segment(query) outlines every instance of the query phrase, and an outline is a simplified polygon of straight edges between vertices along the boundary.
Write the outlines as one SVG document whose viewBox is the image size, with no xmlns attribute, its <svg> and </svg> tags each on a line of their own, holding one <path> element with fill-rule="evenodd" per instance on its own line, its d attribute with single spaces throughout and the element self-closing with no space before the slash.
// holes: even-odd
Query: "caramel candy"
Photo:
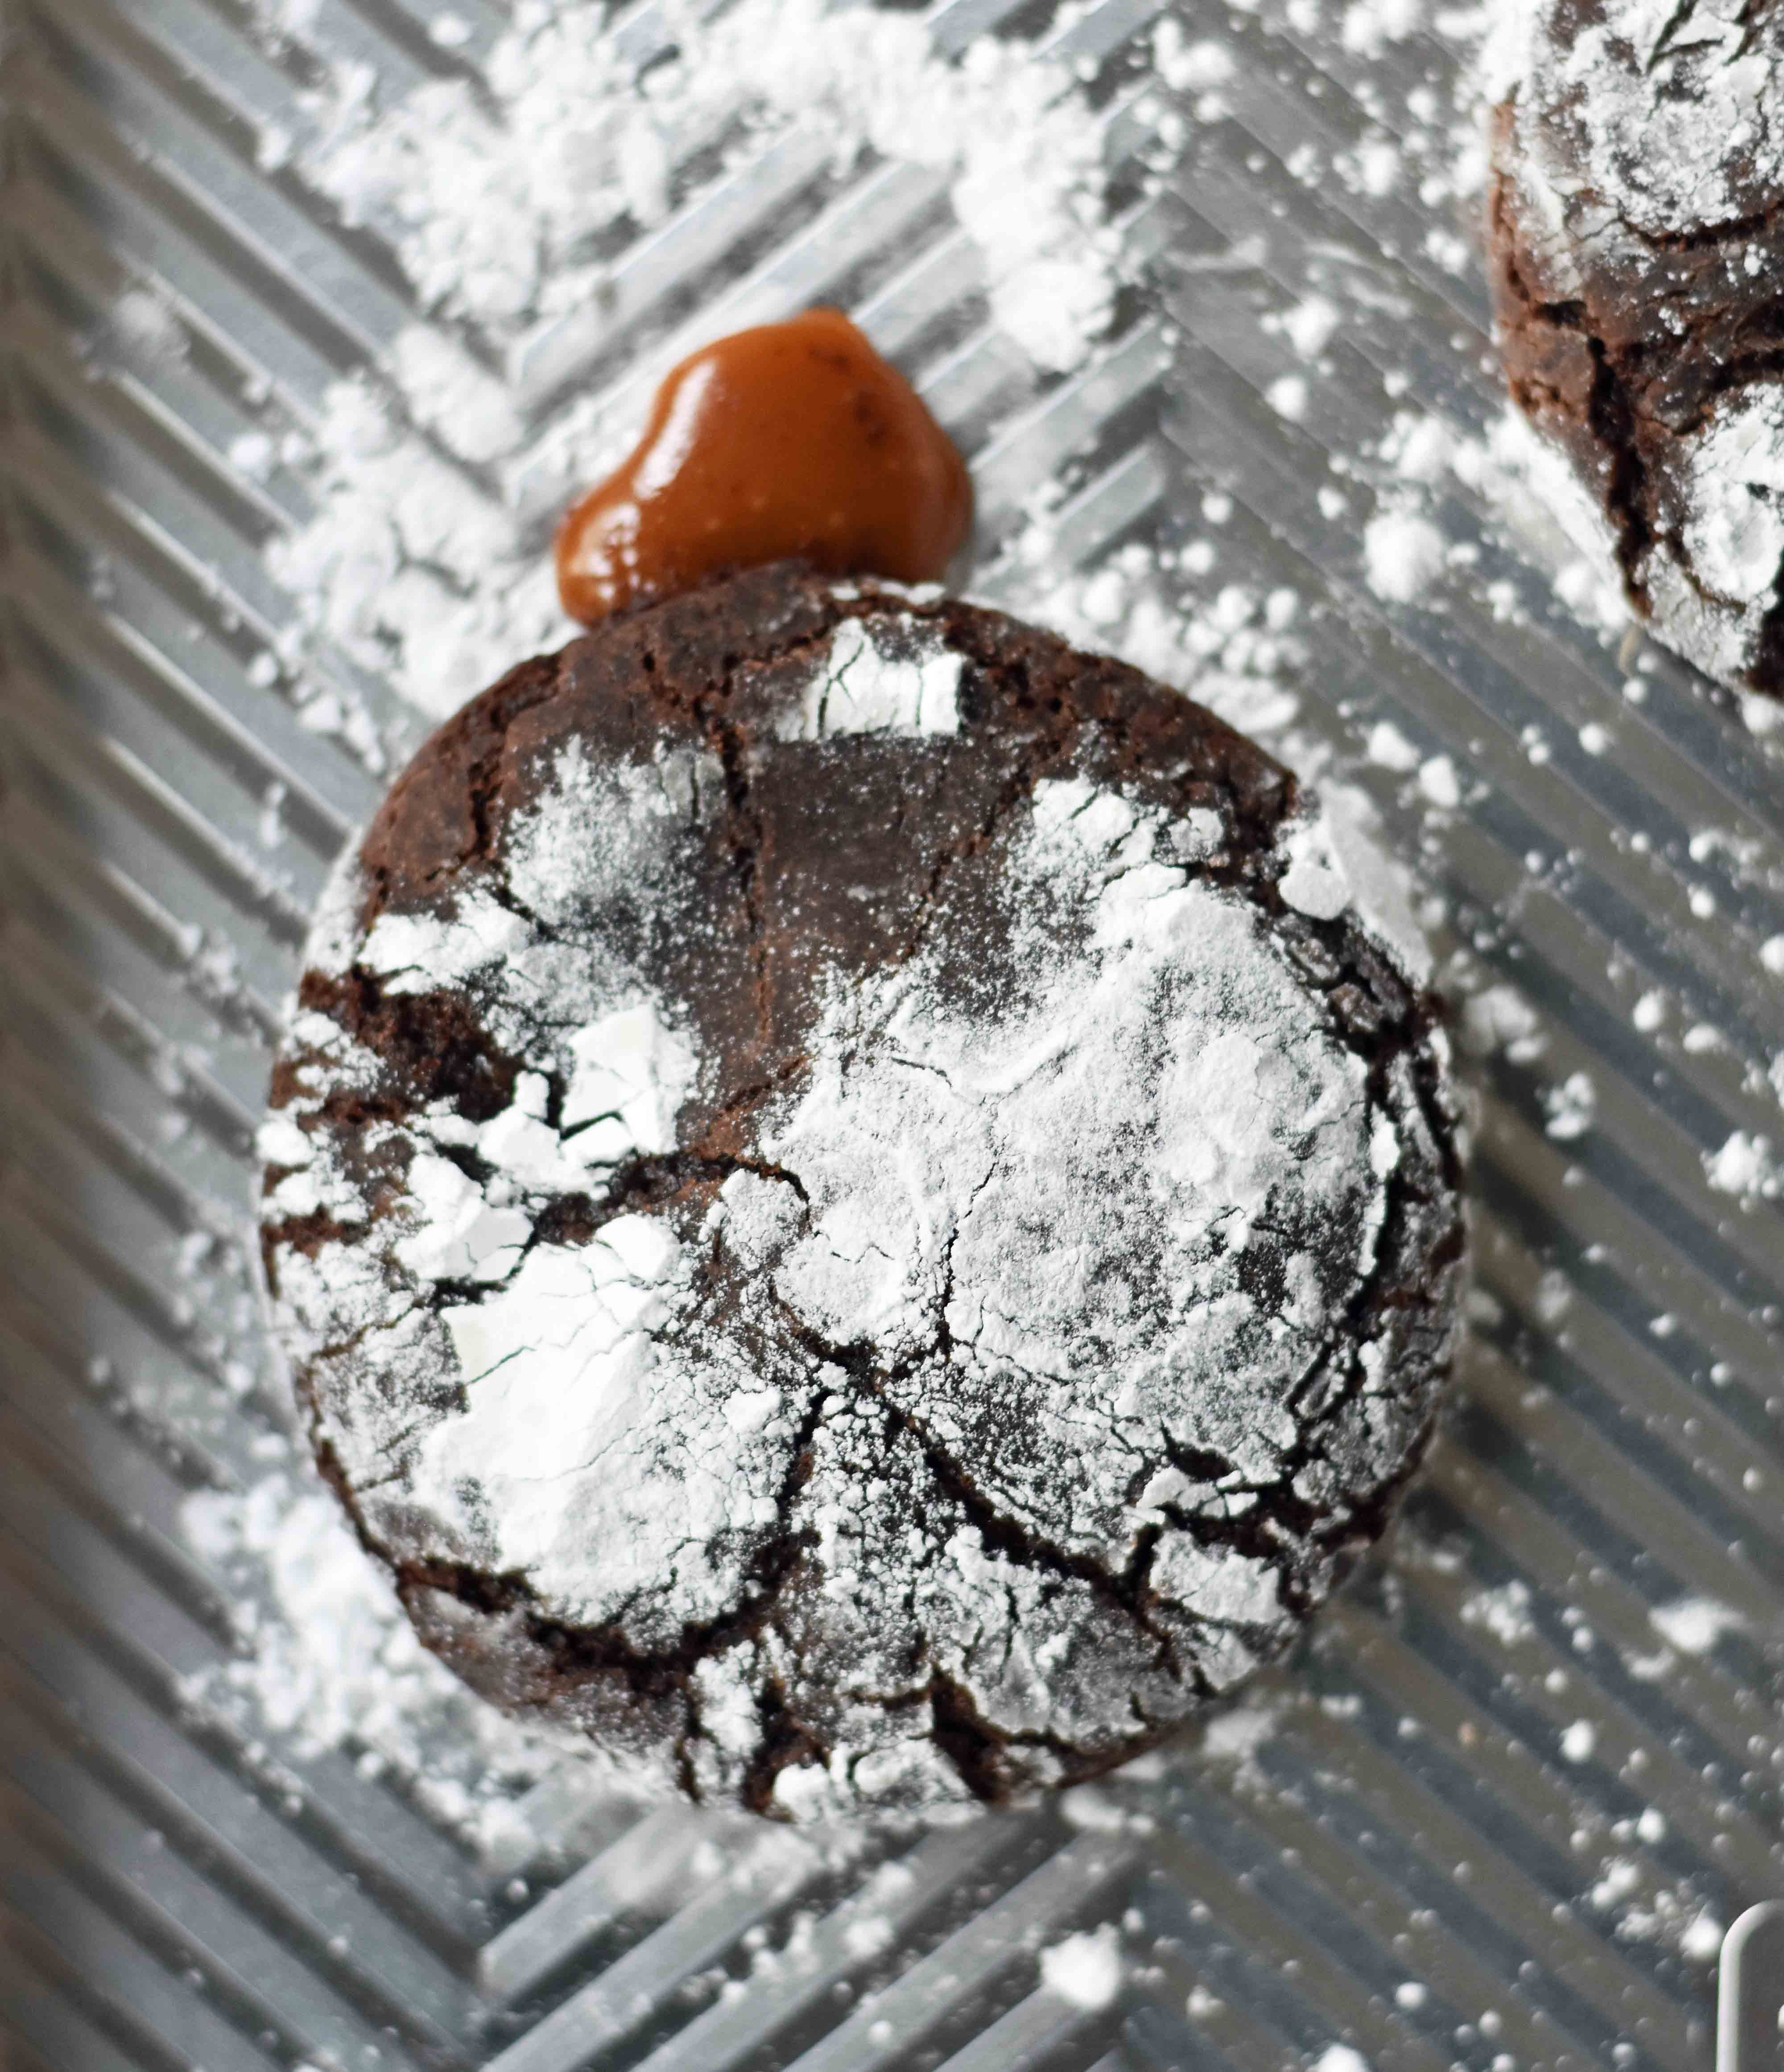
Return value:
<svg viewBox="0 0 1784 2072">
<path fill-rule="evenodd" d="M 820 308 L 789 322 L 751 329 L 714 342 L 679 364 L 660 389 L 643 439 L 619 471 L 573 508 L 561 527 L 556 552 L 560 594 L 569 615 L 588 625 L 632 602 L 671 594 L 714 574 L 799 557 L 825 572 L 874 574 L 912 583 L 940 578 L 970 530 L 973 497 L 965 463 L 907 381 L 841 312 Z"/>
</svg>

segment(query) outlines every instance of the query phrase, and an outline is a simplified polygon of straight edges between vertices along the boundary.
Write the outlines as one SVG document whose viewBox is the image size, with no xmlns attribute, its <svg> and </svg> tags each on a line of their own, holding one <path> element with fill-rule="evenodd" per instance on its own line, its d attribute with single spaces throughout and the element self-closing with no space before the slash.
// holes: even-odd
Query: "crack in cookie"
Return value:
<svg viewBox="0 0 1784 2072">
<path fill-rule="evenodd" d="M 1284 1649 L 1389 1517 L 1428 1441 L 1451 1350 L 1463 1241 L 1448 1050 L 1408 940 L 1357 842 L 1250 742 L 1128 668 L 968 606 L 779 568 L 611 622 L 550 661 L 525 665 L 444 728 L 406 772 L 324 902 L 265 1136 L 264 1256 L 319 1460 L 427 1642 L 498 1703 L 569 1722 L 622 1755 L 656 1758 L 690 1792 L 787 1818 L 1007 1796 L 1095 1774 L 1136 1753 Z"/>
</svg>

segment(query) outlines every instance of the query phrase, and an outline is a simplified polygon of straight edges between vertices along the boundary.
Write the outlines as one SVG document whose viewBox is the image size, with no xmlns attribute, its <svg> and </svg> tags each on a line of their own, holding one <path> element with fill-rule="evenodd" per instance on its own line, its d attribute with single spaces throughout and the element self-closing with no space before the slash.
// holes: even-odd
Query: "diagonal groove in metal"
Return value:
<svg viewBox="0 0 1784 2072">
<path fill-rule="evenodd" d="M 1317 616 L 1304 700 L 1324 738 L 1390 718 L 1424 756 L 1448 755 L 1465 784 L 1430 879 L 1465 931 L 1496 910 L 1515 917 L 1477 953 L 1540 1006 L 1548 1050 L 1483 1071 L 1478 1193 L 1482 1322 L 1465 1404 L 1408 1517 L 1402 1550 L 1264 1693 L 1260 1737 L 1231 1762 L 1174 1756 L 1161 1779 L 1098 1789 L 1075 1840 L 1054 1821 L 1014 1818 L 869 1850 L 850 1872 L 680 1811 L 601 1799 L 573 1763 L 524 1799 L 487 1861 L 476 1860 L 344 1750 L 258 1772 L 221 1729 L 182 1710 L 177 1679 L 229 1646 L 228 1583 L 182 1543 L 187 1496 L 208 1483 L 251 1485 L 282 1412 L 223 1387 L 182 1276 L 180 1248 L 195 1229 L 232 1230 L 252 1176 L 248 1136 L 294 945 L 321 870 L 375 800 L 379 781 L 251 674 L 292 605 L 266 575 L 264 542 L 310 504 L 291 476 L 247 479 L 230 458 L 244 430 L 313 421 L 331 381 L 369 364 L 417 314 L 388 227 L 347 230 L 296 175 L 254 166 L 268 125 L 302 134 L 318 56 L 372 62 L 390 91 L 426 77 L 475 76 L 508 18 L 491 0 L 461 0 L 467 40 L 434 42 L 431 0 L 319 0 L 299 42 L 259 43 L 234 0 L 29 0 L 9 71 L 11 174 L 0 204 L 13 277 L 1 464 L 10 545 L 0 698 L 0 1815 L 23 1836 L 0 1881 L 0 2033 L 31 2072 L 289 2072 L 309 2054 L 349 2064 L 387 2012 L 387 2062 L 574 2072 L 856 2071 L 928 2053 L 948 2072 L 1240 2066 L 1276 2072 L 1339 2037 L 1375 2062 L 1692 2063 L 1708 1977 L 1656 1944 L 1634 1944 L 1592 1896 L 1597 1857 L 1574 1836 L 1629 1831 L 1617 1850 L 1651 1885 L 1731 1917 L 1778 1877 L 1778 1788 L 1752 1753 L 1774 1731 L 1784 1547 L 1771 1514 L 1784 1437 L 1772 1405 L 1784 1277 L 1775 1206 L 1743 1209 L 1706 1186 L 1702 1166 L 1733 1129 L 1783 1136 L 1763 1073 L 1784 1046 L 1784 1012 L 1755 978 L 1757 946 L 1784 931 L 1780 766 L 1661 658 L 1640 705 L 1613 705 L 1620 672 L 1551 592 L 1549 575 L 1461 487 L 1432 507 L 1475 558 L 1447 572 L 1424 607 L 1387 608 L 1363 580 L 1367 491 L 1333 524 L 1316 504 L 1333 468 L 1417 407 L 1478 439 L 1498 397 L 1478 277 L 1428 250 L 1410 191 L 1301 178 L 1298 152 L 1336 155 L 1383 136 L 1417 147 L 1406 96 L 1455 60 L 1438 37 L 1346 51 L 1317 10 L 1180 10 L 1184 36 L 1215 38 L 1239 59 L 1220 113 L 1197 117 L 1193 174 L 1123 226 L 1166 285 L 1105 352 L 1063 382 L 1040 380 L 989 321 L 981 265 L 932 174 L 869 161 L 839 179 L 797 139 L 760 144 L 617 259 L 619 311 L 598 323 L 543 327 L 504 353 L 533 442 L 485 493 L 543 521 L 565 487 L 544 462 L 561 404 L 591 378 L 620 428 L 668 360 L 717 330 L 845 293 L 975 452 L 989 542 L 1046 486 L 1059 565 L 1091 569 L 1124 541 L 1218 548 L 1219 582 L 1293 589 Z M 927 18 L 946 49 L 1005 23 L 1104 66 L 1104 132 L 1116 159 L 1141 150 L 1157 83 L 1120 72 L 1150 0 L 1108 0 L 1052 31 L 1009 0 L 943 0 Z M 1299 425 L 1265 399 L 1298 363 L 1259 307 L 1303 295 L 1330 267 L 1381 291 L 1349 310 Z M 1145 1967 L 1114 2008 L 1074 2008 L 1039 1984 L 1039 1951 L 1079 1926 L 1122 1930 Z M 1656 1675 L 1655 1624 L 1680 1598 L 1715 1599 L 1743 1622 Z M 159 362 L 106 332 L 116 298 L 142 286 L 175 314 L 185 356 Z M 1595 1120 L 1583 1138 L 1551 1138 L 1543 1094 L 1560 1076 L 1590 1074 Z M 343 656 L 323 658 L 338 686 L 388 728 L 416 725 Z M 1386 772 L 1361 773 L 1410 854 L 1420 810 Z M 1720 1030 L 1720 1048 L 1634 1026 L 1638 987 L 1663 993 L 1670 1029 Z M 639 6 L 614 32 L 643 61 L 671 32 L 664 12 Z M 1485 1595 L 1522 1590 L 1509 1640 L 1482 1623 Z M 1613 740 L 1589 754 L 1578 730 L 1610 710 Z M 1634 1833 L 1643 1803 L 1665 1805 L 1662 1831 Z M 1197 270 L 1243 240 L 1252 263 Z M 1203 527 L 1203 497 L 1226 492 L 1227 519 Z"/>
<path fill-rule="evenodd" d="M 468 1951 L 466 1928 L 477 1916 L 454 1907 L 450 1885 L 432 1896 L 376 1868 L 346 1821 L 312 1816 L 290 1781 L 235 1774 L 225 1738 L 205 1733 L 183 1701 L 183 1681 L 215 1654 L 215 1644 L 138 1587 L 127 1606 L 142 1632 L 100 1631 L 83 1621 L 72 1597 L 97 1556 L 89 1544 L 73 1572 L 25 1538 L 10 1519 L 0 1527 L 0 1560 L 18 1595 L 7 1645 L 35 1713 L 59 1720 L 59 1745 L 76 1747 L 84 1762 L 242 1906 L 329 1972 L 423 2037 L 453 2027 Z M 84 1735 L 77 1723 L 104 1707 L 104 1732 Z"/>
</svg>

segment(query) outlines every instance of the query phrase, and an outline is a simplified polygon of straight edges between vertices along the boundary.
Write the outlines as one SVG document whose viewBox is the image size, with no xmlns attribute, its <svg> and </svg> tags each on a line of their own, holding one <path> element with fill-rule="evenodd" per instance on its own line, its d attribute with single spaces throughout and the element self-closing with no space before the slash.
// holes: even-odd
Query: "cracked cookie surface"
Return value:
<svg viewBox="0 0 1784 2072">
<path fill-rule="evenodd" d="M 1668 645 L 1730 687 L 1784 695 L 1784 9 L 1774 0 L 1536 0 L 1507 15 L 1498 53 L 1504 93 L 1494 118 L 1490 255 L 1502 352 L 1515 401 L 1564 450 L 1605 519 L 1632 604 Z"/>
<path fill-rule="evenodd" d="M 1107 1769 L 1278 1654 L 1385 1523 L 1428 1439 L 1450 1351 L 1462 1247 L 1453 1100 L 1415 936 L 1375 855 L 1260 751 L 1180 696 L 989 611 L 775 568 L 630 616 L 512 674 L 442 729 L 399 781 L 319 913 L 262 1141 L 266 1272 L 319 1460 L 430 1645 L 498 1704 L 569 1722 L 622 1755 L 662 1759 L 688 1791 L 788 1817 L 1007 1797 Z"/>
</svg>

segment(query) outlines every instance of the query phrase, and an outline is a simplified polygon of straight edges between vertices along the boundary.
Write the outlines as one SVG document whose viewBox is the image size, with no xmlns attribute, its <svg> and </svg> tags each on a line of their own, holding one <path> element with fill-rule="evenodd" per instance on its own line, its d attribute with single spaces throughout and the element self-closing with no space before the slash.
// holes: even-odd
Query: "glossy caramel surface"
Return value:
<svg viewBox="0 0 1784 2072">
<path fill-rule="evenodd" d="M 970 531 L 973 496 L 964 462 L 910 385 L 841 312 L 823 309 L 714 341 L 676 367 L 657 395 L 643 438 L 623 466 L 572 510 L 560 528 L 556 555 L 561 596 L 569 615 L 590 625 L 631 602 L 669 595 L 716 573 L 800 557 L 825 572 L 872 574 L 911 582 L 940 578 Z"/>
</svg>

